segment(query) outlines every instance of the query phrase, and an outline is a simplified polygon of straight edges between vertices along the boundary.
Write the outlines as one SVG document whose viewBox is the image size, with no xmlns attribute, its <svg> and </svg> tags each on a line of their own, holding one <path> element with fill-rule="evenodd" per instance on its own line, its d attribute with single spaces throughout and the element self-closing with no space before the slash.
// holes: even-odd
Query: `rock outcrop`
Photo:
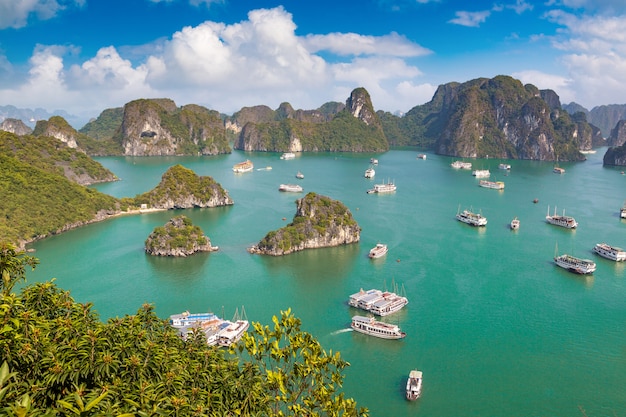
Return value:
<svg viewBox="0 0 626 417">
<path fill-rule="evenodd" d="M 174 209 L 200 207 L 214 207 L 232 205 L 234 204 L 227 191 L 211 177 L 207 176 L 198 176 L 191 170 L 179 165 L 175 165 L 170 168 L 164 173 L 160 182 L 153 190 L 135 197 L 134 204 L 139 205 L 145 204 L 148 208 L 165 209 Z"/>
<path fill-rule="evenodd" d="M 0 130 L 8 132 L 13 133 L 20 136 L 25 135 L 31 134 L 33 130 L 28 126 L 21 120 L 12 118 L 6 118 L 0 125 Z"/>
<path fill-rule="evenodd" d="M 203 232 L 200 227 L 193 225 L 190 219 L 185 216 L 180 216 L 170 219 L 164 226 L 155 228 L 145 241 L 145 252 L 154 256 L 166 256 L 185 257 L 198 252 L 209 252 L 218 250 L 218 248 L 211 245 L 211 241 Z"/>
<path fill-rule="evenodd" d="M 33 135 L 38 136 L 44 136 L 53 137 L 64 143 L 69 147 L 74 149 L 78 147 L 77 138 L 78 132 L 64 119 L 60 116 L 53 116 L 47 121 L 44 120 L 38 121 L 33 132 Z"/>
<path fill-rule="evenodd" d="M 611 131 L 610 135 L 607 139 L 606 144 L 611 147 L 618 147 L 625 143 L 626 143 L 626 120 L 620 120 Z"/>
<path fill-rule="evenodd" d="M 280 229 L 270 232 L 256 245 L 250 248 L 248 252 L 276 256 L 284 255 L 307 249 L 329 247 L 359 242 L 360 238 L 360 228 L 347 207 L 341 202 L 311 192 L 301 199 L 296 200 L 297 210 L 292 223 Z"/>
<path fill-rule="evenodd" d="M 384 134 L 381 122 L 373 107 L 369 94 L 364 88 L 356 88 L 344 104 L 330 102 L 315 110 L 294 110 L 289 103 L 282 103 L 275 112 L 264 106 L 243 109 L 232 117 L 237 127 L 230 125 L 233 132 L 238 126 L 241 130 L 233 148 L 248 151 L 287 152 L 327 151 L 354 152 L 382 152 L 388 150 L 389 146 Z"/>
<path fill-rule="evenodd" d="M 143 99 L 133 101 L 125 105 L 122 123 L 114 139 L 122 144 L 124 155 L 141 156 L 192 155 L 213 155 L 231 152 L 226 136 L 224 124 L 218 112 L 209 110 L 201 106 L 195 105 L 186 105 L 179 109 L 171 99 Z"/>
</svg>

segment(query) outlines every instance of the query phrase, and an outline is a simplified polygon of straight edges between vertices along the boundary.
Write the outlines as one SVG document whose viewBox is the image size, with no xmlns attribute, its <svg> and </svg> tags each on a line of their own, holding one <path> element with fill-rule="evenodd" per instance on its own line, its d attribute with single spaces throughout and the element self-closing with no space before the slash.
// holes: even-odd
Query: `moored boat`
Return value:
<svg viewBox="0 0 626 417">
<path fill-rule="evenodd" d="M 299 185 L 295 184 L 280 184 L 279 187 L 279 191 L 286 192 L 302 192 L 303 188 Z"/>
<path fill-rule="evenodd" d="M 479 227 L 480 226 L 486 226 L 488 220 L 481 214 L 472 212 L 468 210 L 464 210 L 461 212 L 457 212 L 456 219 L 464 223 Z"/>
<path fill-rule="evenodd" d="M 369 250 L 368 257 L 372 259 L 375 258 L 379 258 L 387 254 L 388 250 L 388 248 L 386 244 L 378 243 L 376 246 Z"/>
<path fill-rule="evenodd" d="M 423 375 L 421 371 L 415 370 L 411 370 L 408 377 L 406 385 L 406 391 L 405 395 L 408 400 L 412 401 L 417 399 L 421 396 L 422 382 Z"/>
<path fill-rule="evenodd" d="M 520 220 L 516 217 L 511 221 L 510 226 L 510 228 L 513 230 L 518 230 L 520 226 Z"/>
<path fill-rule="evenodd" d="M 252 171 L 254 167 L 252 162 L 250 160 L 246 160 L 246 161 L 235 164 L 232 169 L 236 173 L 243 173 Z"/>
<path fill-rule="evenodd" d="M 349 297 L 348 304 L 353 307 L 368 311 L 379 316 L 386 316 L 394 313 L 402 309 L 402 308 L 409 303 L 407 298 L 394 292 L 384 291 L 373 289 L 367 291 L 361 290 L 357 293 L 353 294 Z"/>
<path fill-rule="evenodd" d="M 622 248 L 611 246 L 605 243 L 598 243 L 594 246 L 593 250 L 595 253 L 603 257 L 617 262 L 621 262 L 626 260 L 626 251 Z"/>
<path fill-rule="evenodd" d="M 378 165 L 378 159 L 374 158 L 371 158 L 370 161 L 370 163 L 374 165 Z"/>
<path fill-rule="evenodd" d="M 421 159 L 424 160 L 428 157 L 427 156 L 426 154 L 418 154 L 417 157 L 417 159 Z"/>
<path fill-rule="evenodd" d="M 302 172 L 298 171 L 296 175 L 296 178 L 301 179 L 305 178 L 304 177 L 304 174 Z"/>
<path fill-rule="evenodd" d="M 466 162 L 458 161 L 458 160 L 451 163 L 451 167 L 457 169 L 471 169 L 472 167 L 472 163 L 470 162 Z"/>
<path fill-rule="evenodd" d="M 560 267 L 565 269 L 571 272 L 584 275 L 593 273 L 596 269 L 596 263 L 590 260 L 586 259 L 578 258 L 571 255 L 566 254 L 562 254 L 554 258 L 555 263 Z"/>
<path fill-rule="evenodd" d="M 400 330 L 399 326 L 375 320 L 373 317 L 357 316 L 352 316 L 351 328 L 356 331 L 364 334 L 386 339 L 399 339 L 403 338 L 407 335 Z"/>
<path fill-rule="evenodd" d="M 375 171 L 373 167 L 371 167 L 367 169 L 364 174 L 365 178 L 373 178 L 375 175 Z"/>
<path fill-rule="evenodd" d="M 178 330 L 180 336 L 185 340 L 195 332 L 200 332 L 204 333 L 207 344 L 213 346 L 215 345 L 227 347 L 236 342 L 240 339 L 249 326 L 249 322 L 244 319 L 240 319 L 236 311 L 234 321 L 225 320 L 212 313 L 190 313 L 187 311 L 182 313 L 171 315 L 169 319 L 170 326 Z"/>
<path fill-rule="evenodd" d="M 387 182 L 389 183 L 375 184 L 373 188 L 367 191 L 368 194 L 377 193 L 389 193 L 394 192 L 396 191 L 396 187 L 394 183 L 392 182 Z"/>
<path fill-rule="evenodd" d="M 501 181 L 496 181 L 480 180 L 479 185 L 480 186 L 486 188 L 494 189 L 499 190 L 503 190 L 505 187 L 505 183 Z"/>
<path fill-rule="evenodd" d="M 473 172 L 472 170 L 472 175 L 478 178 L 485 178 L 490 176 L 490 171 L 488 170 L 474 170 Z"/>
<path fill-rule="evenodd" d="M 558 174 L 562 174 L 565 173 L 565 169 L 557 166 L 556 165 L 553 169 L 553 172 Z"/>
<path fill-rule="evenodd" d="M 280 159 L 286 160 L 284 159 L 294 159 L 296 155 L 292 152 L 286 152 L 286 153 L 281 154 Z"/>
<path fill-rule="evenodd" d="M 509 170 L 511 169 L 511 165 L 510 164 L 500 163 L 498 167 L 500 169 L 505 170 Z"/>
<path fill-rule="evenodd" d="M 624 204 L 620 209 L 620 218 L 626 218 L 626 203 L 624 203 Z"/>
<path fill-rule="evenodd" d="M 569 216 L 565 216 L 565 211 L 563 211 L 563 215 L 556 215 L 556 206 L 553 215 L 549 215 L 549 205 L 548 207 L 548 212 L 546 216 L 546 221 L 551 224 L 570 229 L 575 229 L 578 225 L 577 221 L 573 217 Z"/>
</svg>

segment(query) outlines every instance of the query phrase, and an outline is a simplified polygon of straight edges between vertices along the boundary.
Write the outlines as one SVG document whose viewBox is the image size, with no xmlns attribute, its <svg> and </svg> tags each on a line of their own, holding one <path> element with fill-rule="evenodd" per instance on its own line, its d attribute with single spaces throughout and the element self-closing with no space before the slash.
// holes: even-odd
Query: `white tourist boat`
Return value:
<svg viewBox="0 0 626 417">
<path fill-rule="evenodd" d="M 405 395 L 407 400 L 413 401 L 417 399 L 421 396 L 422 382 L 423 375 L 421 371 L 415 370 L 411 370 L 407 379 L 406 387 L 406 391 Z"/>
<path fill-rule="evenodd" d="M 422 154 L 418 154 L 416 158 L 419 159 L 425 160 L 427 157 L 427 155 L 425 154 L 420 153 Z"/>
<path fill-rule="evenodd" d="M 624 204 L 620 209 L 620 218 L 626 218 L 626 203 L 624 203 Z"/>
<path fill-rule="evenodd" d="M 242 336 L 249 327 L 249 322 L 245 319 L 240 319 L 237 311 L 235 314 L 236 319 L 232 321 L 225 320 L 212 313 L 190 313 L 187 311 L 182 313 L 171 315 L 169 319 L 170 326 L 178 330 L 180 336 L 186 340 L 189 336 L 195 332 L 203 332 L 208 345 L 227 347 L 241 339 Z"/>
<path fill-rule="evenodd" d="M 364 174 L 365 178 L 373 178 L 375 175 L 375 171 L 373 167 L 371 167 L 367 169 Z"/>
<path fill-rule="evenodd" d="M 558 174 L 562 174 L 565 173 L 565 169 L 557 166 L 556 165 L 553 169 L 553 172 Z"/>
<path fill-rule="evenodd" d="M 461 212 L 457 212 L 456 219 L 462 222 L 470 225 L 479 227 L 482 226 L 486 226 L 487 220 L 483 215 L 478 213 L 474 213 L 468 210 L 464 210 Z"/>
<path fill-rule="evenodd" d="M 615 261 L 619 262 L 626 261 L 626 251 L 622 248 L 611 246 L 605 243 L 597 243 L 593 249 L 595 253 L 605 258 Z"/>
<path fill-rule="evenodd" d="M 505 183 L 501 181 L 496 181 L 480 180 L 479 182 L 479 186 L 486 188 L 494 189 L 499 190 L 503 190 L 505 187 Z"/>
<path fill-rule="evenodd" d="M 459 161 L 458 160 L 451 163 L 451 167 L 457 169 L 470 169 L 472 168 L 472 164 L 471 162 L 467 162 Z"/>
<path fill-rule="evenodd" d="M 549 209 L 548 205 L 548 211 L 546 217 L 546 221 L 551 224 L 570 229 L 575 229 L 578 225 L 577 221 L 573 217 L 565 216 L 565 210 L 563 210 L 563 215 L 557 215 L 555 206 L 554 214 L 550 216 Z"/>
<path fill-rule="evenodd" d="M 371 158 L 370 161 L 370 163 L 374 165 L 378 165 L 378 159 L 374 158 Z"/>
<path fill-rule="evenodd" d="M 302 192 L 304 188 L 299 185 L 295 184 L 280 184 L 279 187 L 279 191 L 286 192 Z"/>
<path fill-rule="evenodd" d="M 478 178 L 485 178 L 490 176 L 490 171 L 488 170 L 474 170 L 473 172 L 472 170 L 472 175 Z"/>
<path fill-rule="evenodd" d="M 298 171 L 296 175 L 296 178 L 301 179 L 305 178 L 304 177 L 304 174 L 302 172 Z"/>
<path fill-rule="evenodd" d="M 285 152 L 287 153 L 283 153 L 280 157 L 280 159 L 286 160 L 289 159 L 294 159 L 296 157 L 295 153 L 291 152 Z"/>
<path fill-rule="evenodd" d="M 372 259 L 377 258 L 379 258 L 387 254 L 388 250 L 388 248 L 386 244 L 378 243 L 376 246 L 369 250 L 368 257 Z"/>
<path fill-rule="evenodd" d="M 518 230 L 520 226 L 520 221 L 516 216 L 510 223 L 510 228 L 513 230 Z"/>
<path fill-rule="evenodd" d="M 391 291 L 383 291 L 376 289 L 371 289 L 367 291 L 361 289 L 358 293 L 352 294 L 349 298 L 348 303 L 349 305 L 372 313 L 379 316 L 386 316 L 394 313 L 400 310 L 408 304 L 408 298 Z"/>
<path fill-rule="evenodd" d="M 385 339 L 399 339 L 403 338 L 407 335 L 400 330 L 399 326 L 392 324 L 378 321 L 372 317 L 358 316 L 352 316 L 351 328 L 358 332 Z"/>
<path fill-rule="evenodd" d="M 253 164 L 250 160 L 246 160 L 246 161 L 235 164 L 232 169 L 236 173 L 243 173 L 252 171 L 254 168 Z"/>
<path fill-rule="evenodd" d="M 498 167 L 500 169 L 505 170 L 509 170 L 511 169 L 511 165 L 510 164 L 500 163 Z"/>
<path fill-rule="evenodd" d="M 386 182 L 388 183 L 376 184 L 375 183 L 374 188 L 373 188 L 367 191 L 368 194 L 377 193 L 391 193 L 396 191 L 396 185 L 392 182 Z"/>
<path fill-rule="evenodd" d="M 590 260 L 586 259 L 578 258 L 571 255 L 565 254 L 561 254 L 563 255 L 555 256 L 554 259 L 555 263 L 560 267 L 572 272 L 579 274 L 589 274 L 593 273 L 596 269 L 596 263 Z"/>
</svg>

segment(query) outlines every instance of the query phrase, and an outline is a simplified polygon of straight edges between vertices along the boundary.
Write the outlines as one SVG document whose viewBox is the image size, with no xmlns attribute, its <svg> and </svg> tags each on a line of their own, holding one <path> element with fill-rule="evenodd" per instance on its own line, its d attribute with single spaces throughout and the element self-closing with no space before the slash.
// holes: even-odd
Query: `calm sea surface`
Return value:
<svg viewBox="0 0 626 417">
<path fill-rule="evenodd" d="M 506 161 L 513 166 L 509 173 L 498 169 L 499 159 L 472 160 L 475 169 L 491 169 L 491 179 L 507 183 L 504 191 L 481 188 L 470 171 L 451 169 L 452 158 L 429 154 L 421 161 L 413 150 L 395 150 L 379 155 L 327 154 L 304 154 L 292 160 L 279 160 L 280 154 L 239 152 L 217 157 L 98 158 L 122 180 L 96 186 L 101 191 L 117 197 L 134 196 L 154 188 L 167 168 L 178 163 L 202 175 L 211 176 L 227 189 L 236 204 L 226 208 L 182 210 L 120 217 L 51 237 L 33 245 L 41 264 L 29 276 L 29 282 L 55 279 L 59 287 L 69 290 L 78 302 L 92 302 L 103 320 L 135 313 L 143 303 L 152 303 L 161 318 L 187 310 L 194 312 L 212 311 L 229 318 L 244 305 L 248 319 L 269 325 L 271 316 L 289 308 L 303 321 L 303 329 L 315 335 L 326 350 L 339 351 L 351 365 L 345 374 L 345 392 L 377 417 L 409 416 L 583 416 L 624 416 L 626 412 L 626 267 L 594 255 L 590 250 L 599 241 L 626 248 L 626 221 L 620 220 L 618 211 L 626 198 L 626 178 L 619 169 L 602 167 L 603 148 L 582 163 L 562 163 L 565 175 L 552 174 L 552 164 L 533 161 Z M 344 202 L 362 228 L 361 243 L 276 257 L 250 255 L 245 249 L 292 219 L 299 194 L 278 192 L 279 183 L 297 183 L 309 190 Z M 394 283 L 405 290 L 410 303 L 400 312 L 385 318 L 408 333 L 403 341 L 382 340 L 349 331 L 350 317 L 361 312 L 346 305 L 349 295 L 363 288 L 391 289 Z M 183 213 L 203 229 L 220 251 L 181 259 L 158 259 L 144 254 L 144 242 L 152 229 Z M 557 243 L 559 252 L 596 260 L 598 266 L 593 276 L 581 277 L 558 268 L 552 262 Z M 405 400 L 402 391 L 410 369 L 424 371 L 423 397 L 414 403 Z M 458 209 L 471 208 L 489 218 L 487 227 L 479 229 L 457 222 L 454 217 Z M 580 228 L 571 231 L 545 223 L 547 208 L 576 217 Z M 386 180 L 396 181 L 397 193 L 390 195 L 365 194 L 367 189 Z M 366 254 L 377 242 L 389 244 L 387 257 L 372 262 Z M 255 172 L 234 175 L 231 165 L 249 158 L 255 163 Z M 380 160 L 373 181 L 363 178 L 372 155 Z M 507 225 L 515 215 L 522 221 L 519 231 L 511 231 Z M 305 179 L 296 180 L 297 171 L 304 172 Z M 270 165 L 273 170 L 256 170 Z"/>
</svg>

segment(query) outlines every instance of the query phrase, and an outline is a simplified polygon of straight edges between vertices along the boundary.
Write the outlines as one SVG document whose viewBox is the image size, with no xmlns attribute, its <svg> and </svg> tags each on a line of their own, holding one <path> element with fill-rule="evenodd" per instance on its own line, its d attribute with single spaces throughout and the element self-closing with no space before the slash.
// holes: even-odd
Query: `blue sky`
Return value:
<svg viewBox="0 0 626 417">
<path fill-rule="evenodd" d="M 355 87 L 366 87 L 376 110 L 405 111 L 430 100 L 438 85 L 506 74 L 543 89 L 554 89 L 563 103 L 576 102 L 588 108 L 603 104 L 626 103 L 626 0 L 503 0 L 498 2 L 478 0 L 285 0 L 281 1 L 199 0 L 0 0 L 0 105 L 67 111 L 86 120 L 107 108 L 119 107 L 136 98 L 170 97 L 179 105 L 192 103 L 230 114 L 245 106 L 264 104 L 274 109 L 287 100 L 294 108 L 314 109 L 329 101 L 344 101 Z"/>
</svg>

